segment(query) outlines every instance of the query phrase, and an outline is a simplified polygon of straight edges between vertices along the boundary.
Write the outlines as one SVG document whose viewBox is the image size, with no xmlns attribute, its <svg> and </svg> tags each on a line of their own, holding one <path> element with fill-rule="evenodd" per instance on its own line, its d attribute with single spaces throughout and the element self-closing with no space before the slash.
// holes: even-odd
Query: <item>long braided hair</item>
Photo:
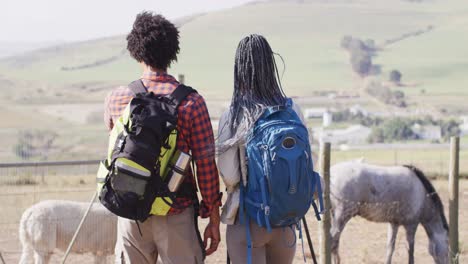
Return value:
<svg viewBox="0 0 468 264">
<path fill-rule="evenodd" d="M 230 146 L 244 139 L 250 129 L 263 112 L 267 106 L 282 105 L 286 103 L 286 97 L 281 86 L 280 78 L 274 55 L 275 55 L 266 39 L 262 35 L 252 34 L 242 39 L 239 44 L 236 52 L 234 70 L 234 89 L 232 98 L 228 125 L 231 131 L 233 131 L 233 137 L 229 140 L 222 143 L 227 147 Z"/>
</svg>

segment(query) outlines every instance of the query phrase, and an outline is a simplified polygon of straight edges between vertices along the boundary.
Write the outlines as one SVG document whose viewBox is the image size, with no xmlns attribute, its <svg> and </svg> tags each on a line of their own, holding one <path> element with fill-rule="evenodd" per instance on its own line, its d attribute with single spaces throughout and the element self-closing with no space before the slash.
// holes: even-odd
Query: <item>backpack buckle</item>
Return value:
<svg viewBox="0 0 468 264">
<path fill-rule="evenodd" d="M 270 207 L 269 206 L 265 206 L 264 209 L 265 215 L 269 215 L 270 213 Z"/>
<path fill-rule="evenodd" d="M 124 147 L 126 139 L 126 137 L 122 137 L 124 138 L 120 138 L 117 144 L 117 148 L 119 151 L 120 153 Z"/>
</svg>

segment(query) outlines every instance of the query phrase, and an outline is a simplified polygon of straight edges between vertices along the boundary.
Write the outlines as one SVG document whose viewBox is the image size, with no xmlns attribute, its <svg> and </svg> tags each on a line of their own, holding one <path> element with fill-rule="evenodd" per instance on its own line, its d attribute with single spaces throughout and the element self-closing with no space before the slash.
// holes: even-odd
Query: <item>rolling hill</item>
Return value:
<svg viewBox="0 0 468 264">
<path fill-rule="evenodd" d="M 382 67 L 381 79 L 386 80 L 389 72 L 395 68 L 403 73 L 403 82 L 413 84 L 400 88 L 409 96 L 410 112 L 418 114 L 418 109 L 431 109 L 452 115 L 467 112 L 468 88 L 468 5 L 465 0 L 430 0 L 416 3 L 402 0 L 276 0 L 264 2 L 256 2 L 230 9 L 182 18 L 177 21 L 181 32 L 181 53 L 178 61 L 169 71 L 174 75 L 185 73 L 186 81 L 206 97 L 211 114 L 215 120 L 225 106 L 232 93 L 233 65 L 235 50 L 240 39 L 249 33 L 260 33 L 267 37 L 275 52 L 281 54 L 285 64 L 278 58 L 279 69 L 285 73 L 282 82 L 286 93 L 291 96 L 301 96 L 301 103 L 305 106 L 340 107 L 357 103 L 372 110 L 394 114 L 391 109 L 382 109 L 381 105 L 363 96 L 356 99 L 334 99 L 330 97 L 309 97 L 325 91 L 342 91 L 355 93 L 364 81 L 355 75 L 351 69 L 348 52 L 339 46 L 343 36 L 348 35 L 362 39 L 373 39 L 380 48 L 374 61 Z M 129 83 L 140 74 L 140 67 L 125 51 L 126 43 L 124 35 L 113 37 L 60 45 L 25 53 L 17 56 L 0 59 L 0 99 L 3 121 L 0 128 L 2 150 L 0 156 L 3 162 L 19 160 L 13 153 L 20 131 L 51 130 L 59 134 L 57 145 L 62 151 L 59 156 L 50 158 L 60 160 L 67 159 L 100 158 L 101 153 L 105 153 L 107 133 L 102 121 L 102 103 L 106 94 L 115 86 Z M 432 29 L 422 34 L 406 37 L 410 32 L 417 32 L 428 28 Z M 382 45 L 396 39 L 402 39 L 390 45 Z"/>
<path fill-rule="evenodd" d="M 181 52 L 178 63 L 169 71 L 174 74 L 185 73 L 187 82 L 200 90 L 209 99 L 225 99 L 230 97 L 232 90 L 233 58 L 238 41 L 248 33 L 259 33 L 265 35 L 274 49 L 285 59 L 285 70 L 283 83 L 287 93 L 293 95 L 310 95 L 313 91 L 354 89 L 361 81 L 351 71 L 348 55 L 340 46 L 340 40 L 345 35 L 374 40 L 378 44 L 406 33 L 432 26 L 433 30 L 420 36 L 403 40 L 387 47 L 375 59 L 382 66 L 384 75 L 393 69 L 400 69 L 405 81 L 419 84 L 414 88 L 407 88 L 407 94 L 418 96 L 425 90 L 421 100 L 436 101 L 434 97 L 442 95 L 460 98 L 468 96 L 466 85 L 468 78 L 468 6 L 465 0 L 412 2 L 395 0 L 343 0 L 327 1 L 315 0 L 295 1 L 278 1 L 256 2 L 235 8 L 194 16 L 181 22 Z M 0 79 L 13 82 L 17 92 L 2 94 L 10 99 L 27 100 L 33 98 L 44 101 L 101 101 L 105 93 L 115 85 L 128 83 L 139 74 L 140 68 L 125 52 L 125 35 L 115 37 L 56 46 L 0 60 Z M 280 71 L 284 67 L 278 58 Z"/>
</svg>

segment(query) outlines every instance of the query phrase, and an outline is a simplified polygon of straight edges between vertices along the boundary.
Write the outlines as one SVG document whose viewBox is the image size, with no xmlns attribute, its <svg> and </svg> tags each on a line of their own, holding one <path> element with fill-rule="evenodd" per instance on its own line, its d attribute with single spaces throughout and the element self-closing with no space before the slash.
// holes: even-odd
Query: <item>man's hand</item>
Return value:
<svg viewBox="0 0 468 264">
<path fill-rule="evenodd" d="M 209 224 L 207 226 L 204 232 L 204 245 L 206 252 L 207 257 L 216 251 L 221 240 L 220 235 L 220 223 L 219 208 L 217 207 L 213 209 L 210 218 Z M 208 245 L 208 239 L 210 239 L 209 248 Z"/>
</svg>

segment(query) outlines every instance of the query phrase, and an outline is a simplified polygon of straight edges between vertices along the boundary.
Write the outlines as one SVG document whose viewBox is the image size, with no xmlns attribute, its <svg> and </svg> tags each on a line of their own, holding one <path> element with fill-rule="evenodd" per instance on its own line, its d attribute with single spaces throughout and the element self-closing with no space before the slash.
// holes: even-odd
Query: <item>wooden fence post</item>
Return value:
<svg viewBox="0 0 468 264">
<path fill-rule="evenodd" d="M 449 183 L 449 254 L 451 264 L 459 264 L 459 247 L 458 226 L 459 204 L 459 137 L 452 137 L 450 143 L 450 160 Z"/>
<path fill-rule="evenodd" d="M 178 76 L 178 80 L 180 84 L 185 84 L 185 75 L 183 74 L 179 74 Z"/>
<path fill-rule="evenodd" d="M 323 190 L 324 210 L 319 226 L 320 240 L 320 264 L 331 264 L 331 239 L 330 230 L 331 226 L 330 219 L 330 210 L 331 206 L 330 201 L 330 162 L 331 144 L 327 142 L 321 144 L 320 151 L 319 163 L 320 169 L 320 174 L 323 178 L 324 182 Z"/>
</svg>

